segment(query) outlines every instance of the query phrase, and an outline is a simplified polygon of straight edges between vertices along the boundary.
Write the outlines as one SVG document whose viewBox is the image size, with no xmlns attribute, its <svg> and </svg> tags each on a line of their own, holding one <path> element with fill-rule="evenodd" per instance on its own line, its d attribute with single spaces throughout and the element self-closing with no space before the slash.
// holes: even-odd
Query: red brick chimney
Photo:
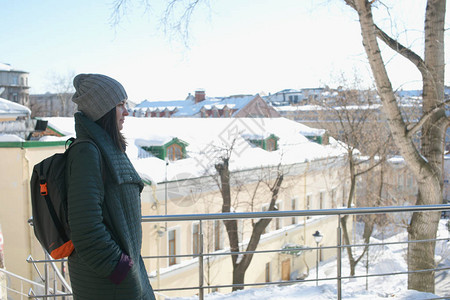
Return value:
<svg viewBox="0 0 450 300">
<path fill-rule="evenodd" d="M 204 100 L 205 100 L 206 96 L 205 91 L 203 90 L 196 90 L 195 93 L 195 103 L 198 103 Z"/>
</svg>

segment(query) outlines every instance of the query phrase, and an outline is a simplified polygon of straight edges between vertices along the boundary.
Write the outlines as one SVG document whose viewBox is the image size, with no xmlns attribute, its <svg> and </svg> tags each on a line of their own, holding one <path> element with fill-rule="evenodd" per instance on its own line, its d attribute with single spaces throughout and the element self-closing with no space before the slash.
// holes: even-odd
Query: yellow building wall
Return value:
<svg viewBox="0 0 450 300">
<path fill-rule="evenodd" d="M 37 281 L 39 277 L 32 264 L 26 262 L 27 257 L 30 255 L 35 259 L 43 259 L 44 255 L 42 249 L 34 236 L 33 228 L 27 222 L 32 215 L 31 208 L 30 188 L 29 184 L 33 166 L 45 158 L 55 153 L 64 151 L 64 146 L 60 145 L 56 146 L 41 147 L 34 147 L 40 142 L 26 142 L 22 143 L 0 143 L 1 172 L 0 173 L 0 222 L 4 239 L 4 261 L 6 270 L 26 278 Z M 10 277 L 11 286 L 20 290 L 19 282 Z M 60 144 L 62 143 L 48 143 L 48 145 Z M 25 287 L 25 293 L 29 292 Z M 40 269 L 42 272 L 42 265 Z"/>
</svg>

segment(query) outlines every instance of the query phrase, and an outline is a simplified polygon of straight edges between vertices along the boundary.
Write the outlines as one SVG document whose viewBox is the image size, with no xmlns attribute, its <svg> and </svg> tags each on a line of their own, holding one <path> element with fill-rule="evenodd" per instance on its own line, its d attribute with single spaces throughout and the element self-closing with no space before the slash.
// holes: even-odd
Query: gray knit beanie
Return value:
<svg viewBox="0 0 450 300">
<path fill-rule="evenodd" d="M 127 95 L 122 85 L 117 81 L 107 76 L 99 74 L 79 74 L 74 78 L 73 83 L 75 89 L 75 93 L 72 97 L 72 101 L 78 105 L 78 110 L 82 112 L 94 121 L 98 120 L 122 101 L 127 99 Z"/>
</svg>

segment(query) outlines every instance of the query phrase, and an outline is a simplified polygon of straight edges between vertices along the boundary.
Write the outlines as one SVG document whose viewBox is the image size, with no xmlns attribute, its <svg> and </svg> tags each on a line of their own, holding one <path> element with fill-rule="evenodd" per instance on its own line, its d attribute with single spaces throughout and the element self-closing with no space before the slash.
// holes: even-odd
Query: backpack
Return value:
<svg viewBox="0 0 450 300">
<path fill-rule="evenodd" d="M 88 142 L 94 145 L 98 149 L 97 145 L 91 140 L 86 139 L 82 140 L 71 138 L 65 143 L 71 142 L 65 152 L 55 154 L 43 160 L 34 166 L 30 183 L 31 189 L 32 215 L 32 223 L 35 235 L 41 245 L 53 259 L 58 259 L 70 256 L 74 249 L 73 243 L 70 239 L 70 230 L 68 220 L 66 176 L 66 162 L 69 151 L 76 144 L 84 142 Z"/>
</svg>

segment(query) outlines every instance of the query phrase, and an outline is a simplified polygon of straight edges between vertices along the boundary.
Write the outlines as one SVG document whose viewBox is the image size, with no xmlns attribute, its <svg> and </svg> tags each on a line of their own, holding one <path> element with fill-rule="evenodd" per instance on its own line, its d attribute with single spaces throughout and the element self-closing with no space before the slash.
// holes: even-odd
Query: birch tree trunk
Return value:
<svg viewBox="0 0 450 300">
<path fill-rule="evenodd" d="M 421 205 L 441 204 L 443 200 L 442 193 L 443 180 L 442 175 L 442 164 L 445 130 L 448 122 L 442 105 L 444 98 L 444 26 L 446 0 L 429 0 L 426 7 L 425 30 L 425 54 L 423 60 L 416 54 L 388 36 L 374 24 L 372 13 L 372 1 L 362 0 L 346 0 L 347 4 L 353 7 L 358 13 L 362 35 L 363 43 L 383 106 L 394 140 L 411 171 L 415 176 L 418 182 L 419 193 L 416 204 Z M 404 122 L 386 70 L 378 43 L 377 37 L 393 49 L 416 65 L 422 75 L 423 83 L 423 115 L 416 125 L 410 126 Z M 409 240 L 435 239 L 439 220 L 439 212 L 413 213 L 408 229 Z M 435 268 L 434 254 L 435 242 L 410 243 L 408 247 L 408 267 L 409 271 L 425 270 Z M 434 293 L 434 270 L 425 272 L 413 273 L 408 275 L 408 288 L 426 292 Z M 416 148 L 412 140 L 412 135 L 421 127 L 421 149 Z"/>
</svg>

